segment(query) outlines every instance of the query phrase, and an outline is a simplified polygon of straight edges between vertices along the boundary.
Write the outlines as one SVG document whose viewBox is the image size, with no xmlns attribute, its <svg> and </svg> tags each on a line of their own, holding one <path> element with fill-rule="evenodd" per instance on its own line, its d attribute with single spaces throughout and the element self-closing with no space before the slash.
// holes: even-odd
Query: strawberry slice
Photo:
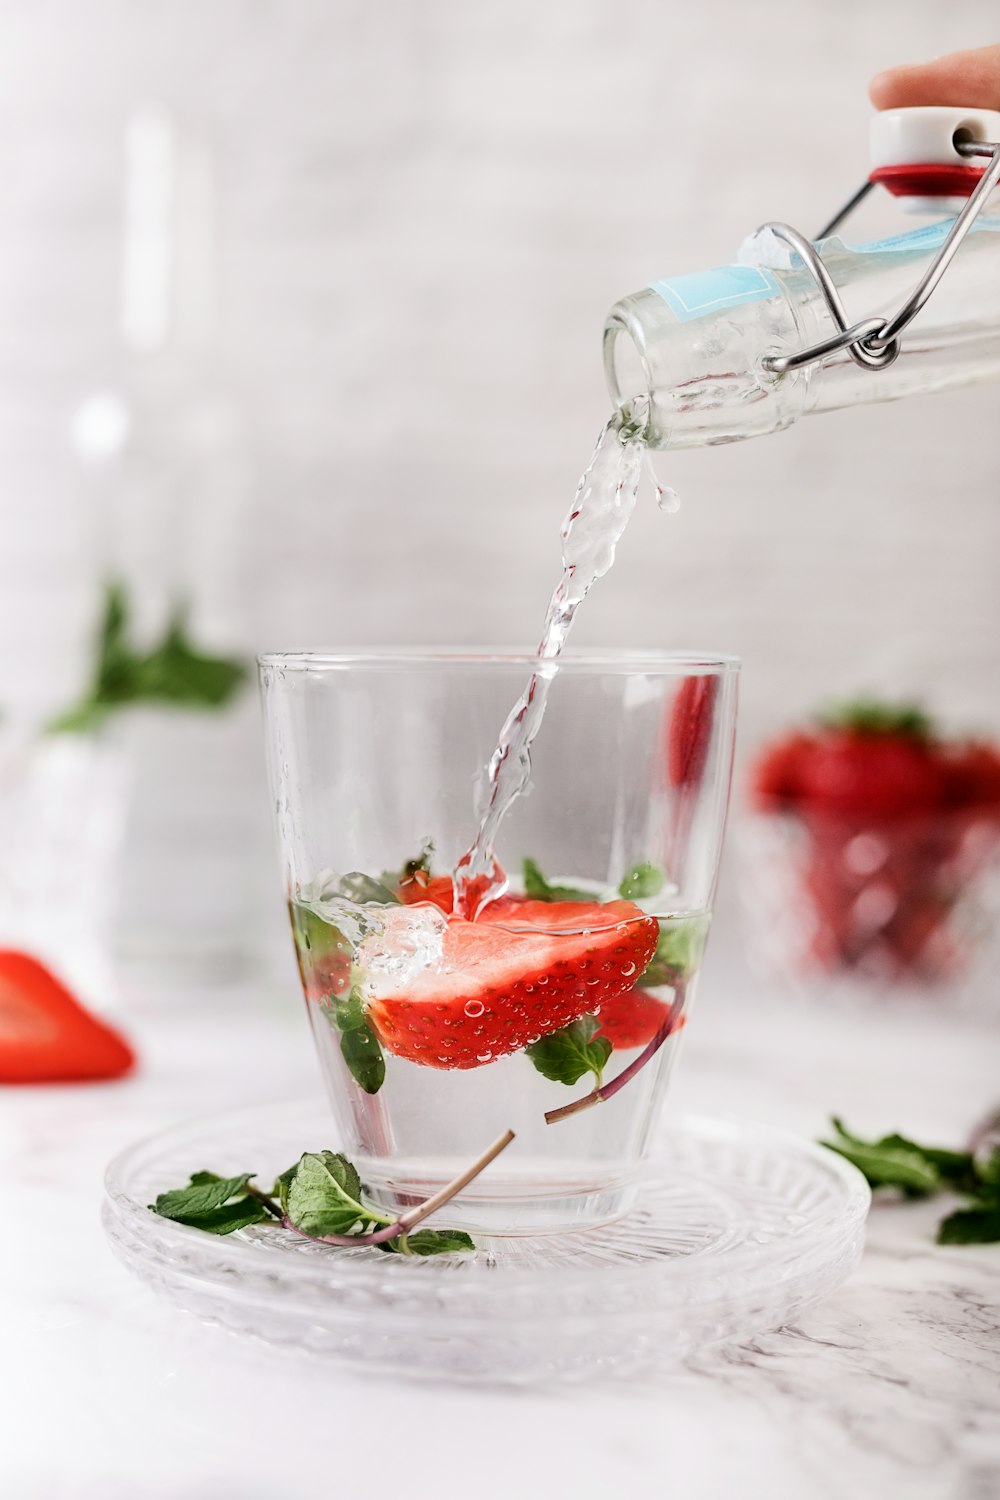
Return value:
<svg viewBox="0 0 1000 1500">
<path fill-rule="evenodd" d="M 0 1083 L 44 1083 L 118 1078 L 134 1067 L 134 1054 L 121 1036 L 87 1012 L 49 971 L 28 955 L 13 951 L 0 951 Z"/>
<path fill-rule="evenodd" d="M 601 1007 L 632 986 L 650 960 L 658 940 L 658 923 L 630 902 L 592 903 L 553 903 L 505 899 L 493 903 L 476 923 L 453 917 L 446 926 L 440 964 L 403 980 L 379 974 L 372 979 L 367 1016 L 388 1052 L 416 1063 L 440 1069 L 470 1069 L 511 1053 Z"/>
<path fill-rule="evenodd" d="M 602 1004 L 598 1017 L 599 1029 L 595 1034 L 595 1038 L 603 1037 L 609 1041 L 615 1051 L 644 1047 L 654 1038 L 667 1018 L 671 1008 L 670 1004 L 659 999 L 647 989 L 633 988 L 611 997 Z"/>
</svg>

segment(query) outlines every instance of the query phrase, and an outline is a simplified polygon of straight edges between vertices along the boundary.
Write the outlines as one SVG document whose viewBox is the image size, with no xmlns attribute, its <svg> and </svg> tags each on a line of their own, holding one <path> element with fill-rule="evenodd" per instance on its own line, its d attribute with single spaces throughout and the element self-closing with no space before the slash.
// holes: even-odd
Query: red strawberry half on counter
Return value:
<svg viewBox="0 0 1000 1500">
<path fill-rule="evenodd" d="M 593 1013 L 632 988 L 654 953 L 659 933 L 658 923 L 630 901 L 538 903 L 518 898 L 494 902 L 475 923 L 453 917 L 447 924 L 440 964 L 402 981 L 375 974 L 370 985 L 367 1015 L 384 1047 L 395 1055 L 429 1067 L 469 1069 L 517 1051 L 586 1014 Z"/>
<path fill-rule="evenodd" d="M 105 1080 L 120 1077 L 133 1069 L 135 1058 L 130 1048 L 120 1035 L 85 1010 L 47 968 L 25 953 L 4 950 L 0 954 L 0 1084 L 48 1083 Z"/>
</svg>

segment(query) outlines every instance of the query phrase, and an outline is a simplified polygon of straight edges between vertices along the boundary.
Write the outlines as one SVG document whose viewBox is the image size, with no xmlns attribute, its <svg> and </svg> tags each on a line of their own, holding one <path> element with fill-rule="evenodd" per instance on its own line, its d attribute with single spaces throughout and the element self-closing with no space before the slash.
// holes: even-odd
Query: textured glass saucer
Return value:
<svg viewBox="0 0 1000 1500">
<path fill-rule="evenodd" d="M 179 1126 L 140 1143 L 118 1156 L 108 1169 L 104 1224 L 113 1248 L 125 1265 L 156 1290 L 201 1318 L 274 1343 L 308 1350 L 362 1369 L 410 1376 L 524 1382 L 652 1372 L 711 1344 L 741 1340 L 791 1321 L 842 1283 L 860 1259 L 869 1194 L 862 1175 L 837 1155 L 797 1138 L 751 1124 L 688 1117 L 663 1131 L 636 1209 L 610 1225 L 559 1236 L 480 1240 L 476 1253 L 418 1259 L 320 1245 L 264 1225 L 222 1239 L 160 1218 L 145 1207 L 159 1192 L 182 1183 L 193 1169 L 238 1172 L 254 1166 L 262 1183 L 317 1141 L 335 1148 L 332 1121 L 323 1103 L 258 1107 Z"/>
</svg>

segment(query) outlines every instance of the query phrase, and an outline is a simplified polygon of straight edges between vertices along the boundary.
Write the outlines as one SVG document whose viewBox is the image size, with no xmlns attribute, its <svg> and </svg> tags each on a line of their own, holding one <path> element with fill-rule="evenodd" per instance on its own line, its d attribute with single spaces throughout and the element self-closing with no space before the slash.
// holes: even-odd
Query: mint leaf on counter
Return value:
<svg viewBox="0 0 1000 1500">
<path fill-rule="evenodd" d="M 594 893 L 575 887 L 552 884 L 545 877 L 536 861 L 530 858 L 525 858 L 522 863 L 522 872 L 525 897 L 533 900 L 547 902 L 594 902 Z"/>
<path fill-rule="evenodd" d="M 612 1045 L 606 1037 L 595 1037 L 600 1023 L 595 1016 L 583 1016 L 569 1025 L 542 1038 L 526 1047 L 525 1051 L 538 1072 L 551 1081 L 572 1085 L 588 1072 L 593 1073 L 599 1087 L 604 1069 L 612 1052 Z"/>
<path fill-rule="evenodd" d="M 365 1092 L 371 1095 L 378 1093 L 385 1079 L 385 1062 L 380 1044 L 366 1016 L 362 999 L 358 991 L 352 991 L 348 1000 L 334 1003 L 331 1013 L 341 1034 L 340 1043 L 343 1058 L 354 1079 Z"/>
<path fill-rule="evenodd" d="M 957 1211 L 946 1217 L 938 1227 L 937 1243 L 944 1245 L 961 1245 L 995 1243 L 1000 1241 L 1000 1196 L 992 1202 L 985 1201 L 974 1207 Z"/>
<path fill-rule="evenodd" d="M 850 1160 L 863 1172 L 872 1187 L 897 1187 L 910 1197 L 925 1197 L 953 1186 L 960 1190 L 966 1185 L 974 1185 L 972 1155 L 924 1147 L 896 1133 L 867 1142 L 849 1132 L 835 1116 L 832 1123 L 837 1139 L 822 1143 Z"/>
<path fill-rule="evenodd" d="M 863 1173 L 872 1188 L 896 1188 L 909 1198 L 925 1198 L 942 1193 L 957 1194 L 967 1199 L 967 1205 L 947 1216 L 938 1227 L 937 1243 L 954 1245 L 999 1242 L 1000 1238 L 1000 1153 L 990 1152 L 979 1160 L 973 1151 L 958 1151 L 921 1145 L 895 1132 L 869 1142 L 850 1133 L 836 1116 L 831 1121 L 836 1138 L 820 1143 L 851 1161 Z"/>
<path fill-rule="evenodd" d="M 648 861 L 636 865 L 629 870 L 620 882 L 618 890 L 620 897 L 627 900 L 638 900 L 652 898 L 659 894 L 666 882 L 666 876 L 662 869 Z"/>
</svg>

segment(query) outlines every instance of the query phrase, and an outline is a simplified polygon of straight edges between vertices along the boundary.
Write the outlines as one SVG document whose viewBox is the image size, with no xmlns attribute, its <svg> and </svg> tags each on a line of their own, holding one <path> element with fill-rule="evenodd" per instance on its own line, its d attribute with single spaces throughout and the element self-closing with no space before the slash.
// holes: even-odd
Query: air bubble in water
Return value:
<svg viewBox="0 0 1000 1500">
<path fill-rule="evenodd" d="M 680 497 L 671 486 L 657 486 L 657 502 L 661 511 L 668 514 L 674 514 L 680 509 L 681 503 Z"/>
<path fill-rule="evenodd" d="M 485 1007 L 482 1002 L 475 1000 L 469 1000 L 464 1007 L 465 1015 L 471 1018 L 476 1018 L 480 1016 L 484 1013 Z"/>
</svg>

